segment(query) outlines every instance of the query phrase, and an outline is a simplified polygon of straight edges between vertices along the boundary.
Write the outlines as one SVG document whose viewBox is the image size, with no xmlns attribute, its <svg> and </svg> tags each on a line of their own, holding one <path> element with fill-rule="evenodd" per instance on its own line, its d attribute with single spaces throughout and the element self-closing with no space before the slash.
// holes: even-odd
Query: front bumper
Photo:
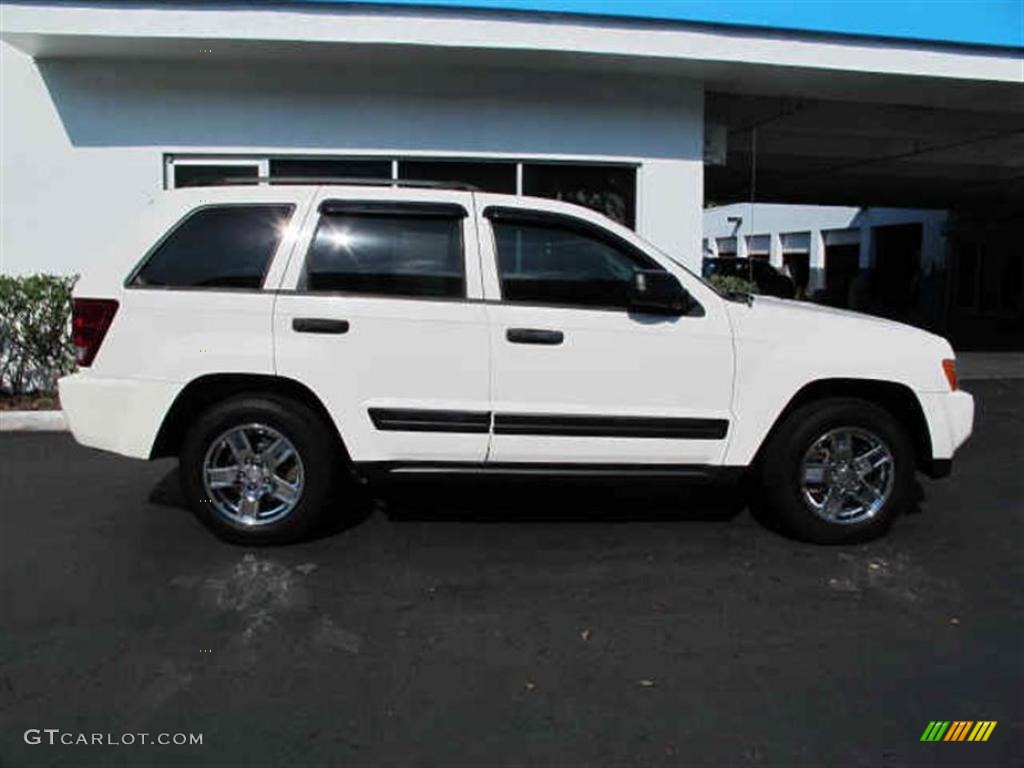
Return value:
<svg viewBox="0 0 1024 768">
<path fill-rule="evenodd" d="M 71 432 L 77 441 L 84 445 L 132 457 L 148 459 L 154 441 L 163 419 L 183 385 L 174 382 L 98 377 L 84 371 L 61 378 L 58 383 L 61 404 Z"/>
<path fill-rule="evenodd" d="M 974 413 L 974 399 L 969 393 L 960 390 L 952 392 L 932 393 L 919 393 L 919 399 L 928 425 L 932 449 L 931 468 L 926 467 L 927 474 L 934 477 L 944 477 L 950 473 L 953 454 L 969 437 L 973 429 Z"/>
</svg>

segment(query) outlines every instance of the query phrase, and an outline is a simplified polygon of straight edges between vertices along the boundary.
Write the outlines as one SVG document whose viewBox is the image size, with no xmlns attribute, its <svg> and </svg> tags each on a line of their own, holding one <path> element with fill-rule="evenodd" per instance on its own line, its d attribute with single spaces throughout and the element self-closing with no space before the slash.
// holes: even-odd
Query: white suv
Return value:
<svg viewBox="0 0 1024 768">
<path fill-rule="evenodd" d="M 74 436 L 82 444 L 140 458 L 179 456 L 184 492 L 199 518 L 225 540 L 274 544 L 304 537 L 322 516 L 344 514 L 344 502 L 329 505 L 341 465 L 370 480 L 429 474 L 663 477 L 703 480 L 749 475 L 761 484 L 763 501 L 794 534 L 817 542 L 840 542 L 878 535 L 909 502 L 915 468 L 934 476 L 948 475 L 954 450 L 971 434 L 974 400 L 958 389 L 951 347 L 944 339 L 911 327 L 862 315 L 779 299 L 724 296 L 627 229 L 587 209 L 549 200 L 473 192 L 427 184 L 409 187 L 309 183 L 174 191 L 155 203 L 149 220 L 83 277 L 75 291 L 73 330 L 81 371 L 60 381 L 60 398 Z"/>
</svg>

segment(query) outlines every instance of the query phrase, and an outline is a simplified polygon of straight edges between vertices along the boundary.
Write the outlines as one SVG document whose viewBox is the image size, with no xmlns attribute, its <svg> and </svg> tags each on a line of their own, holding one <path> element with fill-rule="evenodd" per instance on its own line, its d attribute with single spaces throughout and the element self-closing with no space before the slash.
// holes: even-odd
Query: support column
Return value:
<svg viewBox="0 0 1024 768">
<path fill-rule="evenodd" d="M 809 254 L 809 266 L 810 270 L 809 285 L 811 291 L 825 289 L 825 248 L 823 235 L 821 230 L 812 230 L 810 233 Z"/>
<path fill-rule="evenodd" d="M 782 251 L 782 244 L 780 234 L 772 231 L 769 235 L 769 260 L 771 265 L 777 269 L 782 267 L 784 262 Z"/>
</svg>

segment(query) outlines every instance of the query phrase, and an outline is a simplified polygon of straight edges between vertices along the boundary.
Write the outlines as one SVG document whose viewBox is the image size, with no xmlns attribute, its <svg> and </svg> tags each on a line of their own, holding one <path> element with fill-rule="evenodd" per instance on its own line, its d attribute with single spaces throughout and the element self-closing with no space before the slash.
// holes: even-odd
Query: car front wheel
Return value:
<svg viewBox="0 0 1024 768">
<path fill-rule="evenodd" d="M 771 509 L 790 532 L 803 539 L 821 543 L 846 543 L 866 540 L 884 533 L 897 515 L 909 505 L 915 464 L 912 445 L 902 425 L 886 410 L 870 402 L 849 398 L 837 398 L 805 404 L 789 415 L 767 446 L 762 467 L 762 481 Z"/>
</svg>

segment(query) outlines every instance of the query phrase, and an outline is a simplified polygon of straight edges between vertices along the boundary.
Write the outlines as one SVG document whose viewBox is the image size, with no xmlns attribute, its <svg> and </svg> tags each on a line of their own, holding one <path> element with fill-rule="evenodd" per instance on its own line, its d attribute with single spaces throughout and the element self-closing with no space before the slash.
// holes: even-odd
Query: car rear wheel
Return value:
<svg viewBox="0 0 1024 768">
<path fill-rule="evenodd" d="M 245 544 L 276 544 L 297 541 L 311 534 L 329 498 L 335 475 L 337 453 L 332 437 L 320 416 L 301 403 L 277 397 L 249 395 L 236 397 L 211 407 L 199 417 L 186 436 L 179 464 L 184 494 L 199 520 L 224 540 Z"/>
<path fill-rule="evenodd" d="M 884 533 L 897 515 L 909 505 L 915 464 L 912 445 L 902 425 L 887 411 L 873 403 L 851 398 L 837 398 L 809 403 L 789 414 L 767 446 L 762 464 L 762 482 L 771 510 L 791 533 L 803 539 L 820 543 L 846 543 L 870 539 Z"/>
</svg>

